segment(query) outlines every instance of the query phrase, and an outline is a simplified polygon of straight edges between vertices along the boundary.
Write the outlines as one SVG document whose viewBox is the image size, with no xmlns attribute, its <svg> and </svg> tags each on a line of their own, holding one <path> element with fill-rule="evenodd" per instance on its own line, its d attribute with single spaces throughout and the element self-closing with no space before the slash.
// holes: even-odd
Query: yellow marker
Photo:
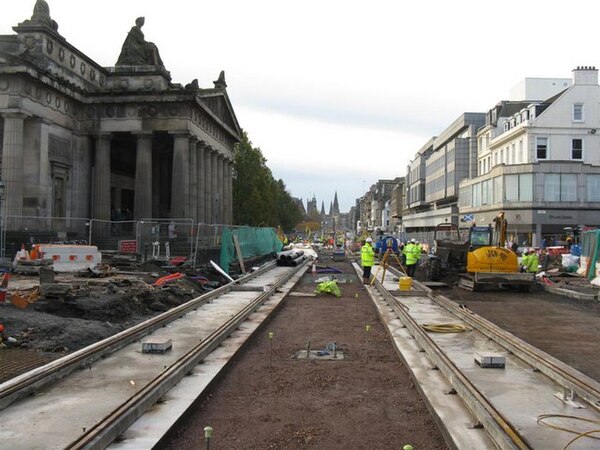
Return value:
<svg viewBox="0 0 600 450">
<path fill-rule="evenodd" d="M 404 445 L 402 449 L 403 450 L 413 450 L 413 446 L 409 444 L 405 445 Z"/>
<path fill-rule="evenodd" d="M 135 385 L 135 381 L 134 380 L 130 380 L 130 383 L 133 387 Z"/>
<path fill-rule="evenodd" d="M 366 325 L 365 328 L 366 332 L 369 332 L 371 327 L 370 325 Z"/>
<path fill-rule="evenodd" d="M 355 295 L 355 298 L 358 298 L 359 296 L 359 295 L 357 292 Z"/>
<path fill-rule="evenodd" d="M 274 336 L 274 332 L 269 332 L 268 335 L 269 339 L 272 340 Z"/>
</svg>

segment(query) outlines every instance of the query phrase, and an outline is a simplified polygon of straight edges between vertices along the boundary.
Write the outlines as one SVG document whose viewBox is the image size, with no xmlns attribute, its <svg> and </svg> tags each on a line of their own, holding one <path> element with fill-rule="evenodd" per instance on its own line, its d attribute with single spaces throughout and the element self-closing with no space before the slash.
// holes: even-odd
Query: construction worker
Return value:
<svg viewBox="0 0 600 450">
<path fill-rule="evenodd" d="M 414 277 L 415 272 L 418 259 L 418 252 L 419 250 L 417 246 L 414 237 L 410 242 L 406 244 L 403 250 L 403 254 L 404 254 L 406 258 L 406 262 L 407 274 L 410 277 Z"/>
<path fill-rule="evenodd" d="M 419 261 L 421 257 L 422 253 L 422 244 L 417 240 L 415 243 L 417 247 L 418 252 L 417 255 L 417 260 Z"/>
<path fill-rule="evenodd" d="M 530 251 L 527 260 L 526 267 L 526 271 L 530 273 L 537 273 L 538 269 L 539 263 L 538 255 L 534 249 L 530 249 Z"/>
<path fill-rule="evenodd" d="M 526 272 L 528 267 L 529 253 L 529 249 L 527 248 L 526 247 L 523 251 L 522 257 L 521 260 L 521 272 Z"/>
<path fill-rule="evenodd" d="M 363 268 L 363 284 L 369 284 L 370 280 L 371 273 L 371 269 L 374 264 L 374 250 L 372 246 L 372 240 L 369 236 L 365 241 L 361 249 L 361 264 Z"/>
</svg>

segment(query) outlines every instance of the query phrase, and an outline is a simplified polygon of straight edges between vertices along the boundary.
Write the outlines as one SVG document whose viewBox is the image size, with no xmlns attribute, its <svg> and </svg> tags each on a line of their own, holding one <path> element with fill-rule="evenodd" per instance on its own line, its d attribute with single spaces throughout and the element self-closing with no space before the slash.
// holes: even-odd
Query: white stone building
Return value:
<svg viewBox="0 0 600 450">
<path fill-rule="evenodd" d="M 600 94 L 597 69 L 591 67 L 578 67 L 573 72 L 572 85 L 544 101 L 522 102 L 507 102 L 508 106 L 517 106 L 518 110 L 492 121 L 488 120 L 478 133 L 479 147 L 477 162 L 478 176 L 462 181 L 460 187 L 459 215 L 473 215 L 476 224 L 490 224 L 498 211 L 504 211 L 508 220 L 510 237 L 528 245 L 541 245 L 543 238 L 551 239 L 561 237 L 564 226 L 597 225 L 600 221 Z"/>
</svg>

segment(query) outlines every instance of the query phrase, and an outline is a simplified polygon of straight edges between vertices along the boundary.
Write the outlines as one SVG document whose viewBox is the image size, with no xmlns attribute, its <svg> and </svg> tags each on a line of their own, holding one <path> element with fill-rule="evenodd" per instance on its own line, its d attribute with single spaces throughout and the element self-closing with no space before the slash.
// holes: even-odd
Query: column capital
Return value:
<svg viewBox="0 0 600 450">
<path fill-rule="evenodd" d="M 18 109 L 11 109 L 0 112 L 1 116 L 6 119 L 25 119 L 28 117 L 32 117 L 32 115 Z"/>
<path fill-rule="evenodd" d="M 101 131 L 96 133 L 95 133 L 94 137 L 97 139 L 102 140 L 108 139 L 109 141 L 112 137 L 112 133 L 110 132 Z"/>
<path fill-rule="evenodd" d="M 153 131 L 151 130 L 139 130 L 137 131 L 131 131 L 131 133 L 133 136 L 140 137 L 152 137 L 153 135 Z"/>
<path fill-rule="evenodd" d="M 169 131 L 168 134 L 173 136 L 176 137 L 187 137 L 189 138 L 191 136 L 188 130 L 175 130 L 173 131 Z"/>
</svg>

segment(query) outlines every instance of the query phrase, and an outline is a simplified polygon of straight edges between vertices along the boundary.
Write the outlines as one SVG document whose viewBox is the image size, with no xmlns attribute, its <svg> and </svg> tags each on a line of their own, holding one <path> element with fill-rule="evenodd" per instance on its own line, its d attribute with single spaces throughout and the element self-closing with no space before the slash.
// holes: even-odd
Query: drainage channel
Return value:
<svg viewBox="0 0 600 450">
<path fill-rule="evenodd" d="M 431 370 L 438 371 L 443 375 L 443 385 L 432 388 L 428 383 L 429 374 L 413 369 L 413 376 L 424 394 L 434 397 L 444 391 L 448 394 L 458 394 L 472 417 L 469 429 L 480 426 L 496 446 L 503 449 L 527 448 L 562 449 L 598 449 L 598 440 L 585 435 L 600 424 L 600 414 L 597 408 L 597 383 L 582 374 L 518 339 L 470 312 L 462 310 L 448 298 L 440 298 L 417 282 L 410 291 L 399 291 L 397 278 L 388 275 L 388 279 L 368 289 L 388 327 L 389 331 L 405 361 L 419 361 L 419 353 L 426 356 Z M 457 448 L 476 448 L 458 440 L 467 428 L 464 424 L 449 419 L 439 398 L 430 398 L 429 401 Z M 464 332 L 446 333 L 431 332 L 445 327 Z"/>
<path fill-rule="evenodd" d="M 165 322 L 146 338 L 158 342 L 172 341 L 172 348 L 164 353 L 143 353 L 140 337 L 83 369 L 72 372 L 57 383 L 39 390 L 33 395 L 16 402 L 0 411 L 0 440 L 9 448 L 105 448 L 142 414 L 162 398 L 168 390 L 187 374 L 226 338 L 238 328 L 278 290 L 300 271 L 306 270 L 306 265 L 291 269 L 271 266 L 266 270 L 247 280 L 245 285 L 268 287 L 238 292 L 233 286 L 183 312 L 179 312 L 178 319 Z"/>
</svg>

